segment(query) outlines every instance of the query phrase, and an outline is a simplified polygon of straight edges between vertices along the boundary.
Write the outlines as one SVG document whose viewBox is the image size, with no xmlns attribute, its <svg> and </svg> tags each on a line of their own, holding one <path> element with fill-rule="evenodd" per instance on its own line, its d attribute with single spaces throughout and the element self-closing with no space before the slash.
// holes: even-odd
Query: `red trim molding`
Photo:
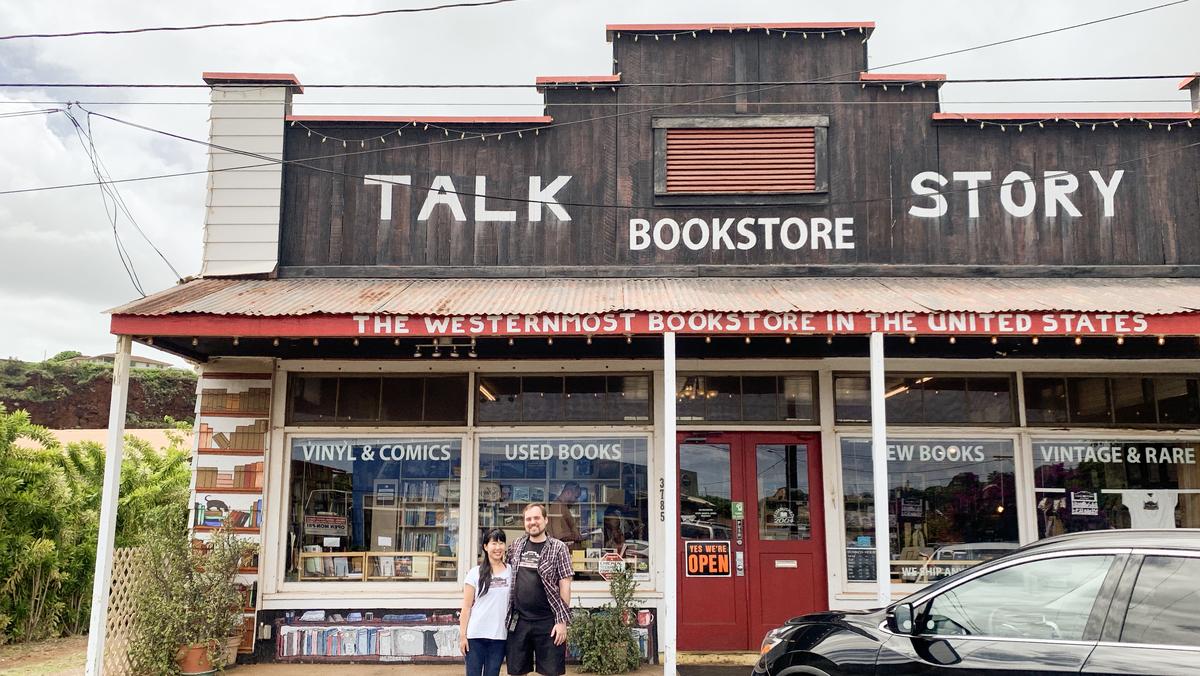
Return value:
<svg viewBox="0 0 1200 676">
<path fill-rule="evenodd" d="M 860 335 L 878 331 L 893 335 L 1028 336 L 1137 336 L 1200 335 L 1200 312 L 1162 315 L 1112 312 L 1023 312 L 977 313 L 972 312 L 904 313 L 761 312 L 755 313 L 705 312 L 679 313 L 643 312 L 614 312 L 582 315 L 533 314 L 526 315 L 417 316 L 364 314 L 263 317 L 200 314 L 152 316 L 112 315 L 111 332 L 118 335 L 192 337 L 375 338 L 465 336 L 560 336 L 658 334 L 668 331 L 696 335 Z"/>
<path fill-rule="evenodd" d="M 329 122 L 350 123 L 357 122 L 394 124 L 399 123 L 462 124 L 548 124 L 553 122 L 553 118 L 549 116 L 518 116 L 508 117 L 464 116 L 361 116 L 319 115 L 287 115 L 284 121 L 309 122 Z"/>
<path fill-rule="evenodd" d="M 967 123 L 985 121 L 1038 122 L 1058 119 L 1071 120 L 1133 122 L 1151 120 L 1182 121 L 1200 119 L 1200 113 L 1194 112 L 1040 112 L 1036 113 L 932 113 L 932 120 L 936 122 L 963 122 Z"/>
</svg>

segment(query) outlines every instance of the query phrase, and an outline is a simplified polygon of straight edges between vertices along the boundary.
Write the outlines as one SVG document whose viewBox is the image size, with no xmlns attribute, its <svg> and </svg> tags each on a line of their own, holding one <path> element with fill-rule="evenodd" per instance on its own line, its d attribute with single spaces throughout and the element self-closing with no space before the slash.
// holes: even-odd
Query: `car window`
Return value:
<svg viewBox="0 0 1200 676">
<path fill-rule="evenodd" d="M 932 598 L 925 607 L 922 633 L 937 635 L 971 635 L 1014 638 L 1081 640 L 1094 603 L 1114 557 L 1106 554 L 1045 559 L 1018 564 L 981 576 L 954 587 Z"/>
<path fill-rule="evenodd" d="M 1200 559 L 1168 556 L 1147 556 L 1144 560 L 1135 582 L 1120 641 L 1130 643 L 1196 646 L 1200 630 L 1200 616 L 1196 611 L 1200 598 Z"/>
</svg>

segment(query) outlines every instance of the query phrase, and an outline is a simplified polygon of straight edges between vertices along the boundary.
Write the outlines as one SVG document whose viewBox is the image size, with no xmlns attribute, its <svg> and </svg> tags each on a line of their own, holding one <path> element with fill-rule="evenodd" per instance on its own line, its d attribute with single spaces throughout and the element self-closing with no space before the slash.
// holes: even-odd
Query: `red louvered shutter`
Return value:
<svg viewBox="0 0 1200 676">
<path fill-rule="evenodd" d="M 693 193 L 803 193 L 816 191 L 816 149 L 814 128 L 810 127 L 756 128 L 671 128 L 666 130 L 666 192 L 670 194 Z"/>
</svg>

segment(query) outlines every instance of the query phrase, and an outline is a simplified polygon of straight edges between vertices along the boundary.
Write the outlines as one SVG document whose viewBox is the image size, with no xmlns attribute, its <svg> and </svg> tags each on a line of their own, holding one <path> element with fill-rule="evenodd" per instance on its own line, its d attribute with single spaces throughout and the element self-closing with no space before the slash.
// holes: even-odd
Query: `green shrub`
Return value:
<svg viewBox="0 0 1200 676">
<path fill-rule="evenodd" d="M 581 659 L 580 670 L 588 673 L 611 674 L 627 673 L 637 669 L 641 663 L 641 654 L 638 644 L 631 631 L 636 613 L 633 603 L 633 596 L 638 586 L 629 567 L 611 576 L 609 584 L 613 601 L 597 609 L 577 609 L 573 615 L 569 636 L 570 642 L 579 648 Z"/>
</svg>

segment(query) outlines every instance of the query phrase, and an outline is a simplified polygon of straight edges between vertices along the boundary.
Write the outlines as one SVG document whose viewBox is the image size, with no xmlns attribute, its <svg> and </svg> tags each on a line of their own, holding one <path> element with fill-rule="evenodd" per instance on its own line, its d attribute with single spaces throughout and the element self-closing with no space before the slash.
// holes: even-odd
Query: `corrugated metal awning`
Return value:
<svg viewBox="0 0 1200 676">
<path fill-rule="evenodd" d="M 195 280 L 110 310 L 110 314 L 136 316 L 203 315 L 258 317 L 296 317 L 310 315 L 381 314 L 441 316 L 532 314 L 581 315 L 614 312 L 758 312 L 931 313 L 1076 312 L 1163 315 L 1192 313 L 1200 310 L 1200 279 L 1152 278 L 1089 278 L 1067 279 L 994 278 L 879 278 L 466 279 L 246 279 L 212 278 Z"/>
</svg>

